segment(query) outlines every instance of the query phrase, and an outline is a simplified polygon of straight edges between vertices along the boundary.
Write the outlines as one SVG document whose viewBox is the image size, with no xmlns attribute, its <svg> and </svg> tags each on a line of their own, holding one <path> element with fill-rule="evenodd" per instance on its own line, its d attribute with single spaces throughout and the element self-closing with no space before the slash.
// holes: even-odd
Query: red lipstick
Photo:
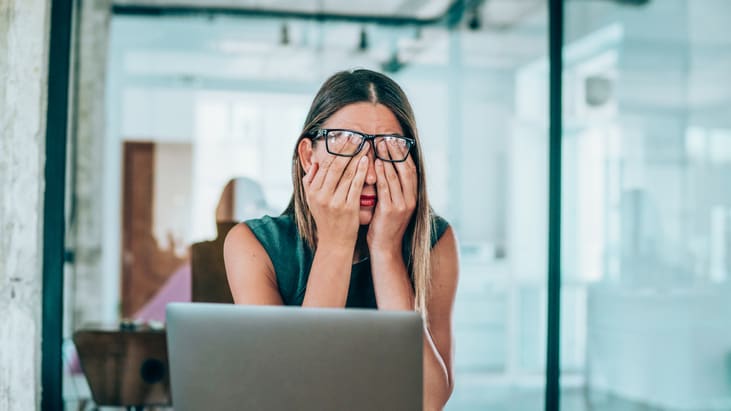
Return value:
<svg viewBox="0 0 731 411">
<path fill-rule="evenodd" d="M 377 197 L 373 195 L 361 195 L 360 198 L 360 206 L 363 207 L 371 207 L 375 205 L 377 200 Z"/>
</svg>

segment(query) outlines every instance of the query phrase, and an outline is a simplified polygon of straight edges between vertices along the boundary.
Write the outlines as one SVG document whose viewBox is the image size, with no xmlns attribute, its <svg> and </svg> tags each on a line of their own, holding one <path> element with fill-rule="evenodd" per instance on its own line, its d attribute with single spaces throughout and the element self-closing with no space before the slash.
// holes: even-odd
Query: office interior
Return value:
<svg viewBox="0 0 731 411">
<path fill-rule="evenodd" d="M 542 0 L 375 0 L 365 3 L 342 0 L 102 0 L 72 2 L 69 114 L 64 199 L 64 242 L 62 336 L 62 393 L 65 409 L 97 409 L 88 379 L 80 366 L 74 334 L 84 330 L 121 328 L 164 331 L 164 303 L 194 300 L 195 245 L 213 246 L 225 235 L 226 223 L 283 212 L 291 195 L 291 155 L 310 103 L 320 84 L 335 71 L 364 67 L 384 72 L 401 84 L 414 107 L 426 166 L 429 196 L 434 210 L 450 222 L 460 241 L 460 278 L 454 310 L 455 388 L 445 410 L 547 410 L 549 198 L 560 195 L 560 409 L 567 411 L 661 410 L 666 411 L 731 410 L 731 30 L 731 0 L 563 0 L 563 18 L 560 192 L 549 192 L 550 105 L 549 2 Z M 122 404 L 98 409 L 124 409 Z"/>
</svg>

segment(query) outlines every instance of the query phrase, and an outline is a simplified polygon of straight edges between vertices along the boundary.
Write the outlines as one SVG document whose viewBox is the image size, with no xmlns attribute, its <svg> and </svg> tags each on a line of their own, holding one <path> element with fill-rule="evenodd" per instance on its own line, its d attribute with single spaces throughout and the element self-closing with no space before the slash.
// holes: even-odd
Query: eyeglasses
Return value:
<svg viewBox="0 0 731 411">
<path fill-rule="evenodd" d="M 313 141 L 321 138 L 325 138 L 326 148 L 328 153 L 339 156 L 352 157 L 358 154 L 362 149 L 366 141 L 371 140 L 374 150 L 376 158 L 390 162 L 402 162 L 406 160 L 412 147 L 415 143 L 414 139 L 395 134 L 383 134 L 371 135 L 351 130 L 343 129 L 319 129 L 315 135 L 310 137 Z"/>
</svg>

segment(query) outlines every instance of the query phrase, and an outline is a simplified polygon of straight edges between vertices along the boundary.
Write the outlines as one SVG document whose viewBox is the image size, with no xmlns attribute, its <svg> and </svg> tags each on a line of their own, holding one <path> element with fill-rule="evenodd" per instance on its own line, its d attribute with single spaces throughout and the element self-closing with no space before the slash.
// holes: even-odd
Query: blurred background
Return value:
<svg viewBox="0 0 731 411">
<path fill-rule="evenodd" d="M 454 315 L 456 387 L 447 410 L 542 410 L 545 384 L 548 178 L 548 18 L 545 0 L 375 0 L 365 3 L 342 0 L 89 0 L 76 2 L 72 63 L 73 82 L 67 180 L 64 350 L 66 357 L 63 394 L 69 407 L 85 408 L 91 393 L 76 364 L 72 333 L 91 324 L 117 324 L 124 319 L 164 323 L 164 302 L 190 300 L 195 266 L 191 245 L 220 241 L 224 223 L 282 212 L 291 194 L 291 156 L 311 101 L 323 81 L 336 71 L 364 67 L 386 72 L 402 86 L 414 107 L 426 164 L 429 196 L 435 211 L 452 223 L 460 242 L 460 280 Z M 561 362 L 562 410 L 731 410 L 731 73 L 731 0 L 574 0 L 565 2 Z"/>
</svg>

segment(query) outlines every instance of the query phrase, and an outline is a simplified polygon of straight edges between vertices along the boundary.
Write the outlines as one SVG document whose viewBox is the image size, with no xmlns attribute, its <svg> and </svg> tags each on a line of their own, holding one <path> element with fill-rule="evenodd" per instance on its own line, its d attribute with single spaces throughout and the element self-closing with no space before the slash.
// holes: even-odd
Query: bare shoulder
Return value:
<svg viewBox="0 0 731 411">
<path fill-rule="evenodd" d="M 229 231 L 226 237 L 224 245 L 224 257 L 228 265 L 228 261 L 244 260 L 248 263 L 258 267 L 262 266 L 267 268 L 269 272 L 274 272 L 273 264 L 267 252 L 247 224 L 243 223 L 239 223 Z"/>
<path fill-rule="evenodd" d="M 452 227 L 448 226 L 431 251 L 432 281 L 432 292 L 447 291 L 455 288 L 459 274 L 459 266 L 458 241 Z"/>
<path fill-rule="evenodd" d="M 272 262 L 268 254 L 251 229 L 244 223 L 240 223 L 230 230 L 226 237 L 224 245 L 224 258 L 227 275 L 232 294 L 236 303 L 279 303 L 276 283 L 276 277 Z"/>
</svg>

